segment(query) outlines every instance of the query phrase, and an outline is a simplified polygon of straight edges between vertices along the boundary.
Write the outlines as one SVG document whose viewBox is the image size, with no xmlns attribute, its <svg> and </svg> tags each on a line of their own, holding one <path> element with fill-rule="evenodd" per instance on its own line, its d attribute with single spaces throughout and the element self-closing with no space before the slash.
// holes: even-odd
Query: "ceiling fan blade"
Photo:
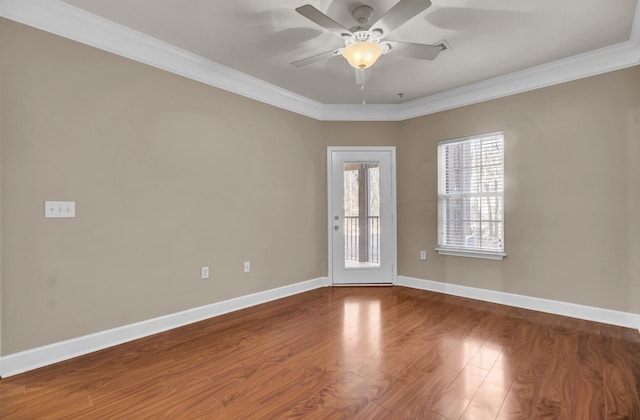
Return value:
<svg viewBox="0 0 640 420">
<path fill-rule="evenodd" d="M 392 46 L 391 52 L 406 57 L 427 60 L 434 60 L 438 55 L 441 52 L 449 48 L 444 43 L 436 45 L 420 44 L 395 41 L 389 41 Z"/>
<path fill-rule="evenodd" d="M 372 25 L 371 30 L 382 30 L 383 35 L 388 35 L 406 22 L 431 6 L 431 1 L 427 0 L 400 0 L 375 23 Z"/>
<path fill-rule="evenodd" d="M 337 22 L 313 6 L 308 4 L 295 9 L 298 13 L 320 26 L 342 38 L 346 35 L 351 35 L 352 33 Z"/>
<path fill-rule="evenodd" d="M 325 52 L 292 62 L 290 64 L 295 67 L 300 67 L 319 61 L 340 55 L 342 51 L 342 48 L 337 49 Z"/>
</svg>

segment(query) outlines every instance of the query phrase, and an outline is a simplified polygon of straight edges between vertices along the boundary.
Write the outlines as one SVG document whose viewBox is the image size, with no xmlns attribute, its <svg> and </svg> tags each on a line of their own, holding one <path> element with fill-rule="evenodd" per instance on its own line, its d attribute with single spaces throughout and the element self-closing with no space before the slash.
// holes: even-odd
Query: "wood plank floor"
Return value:
<svg viewBox="0 0 640 420">
<path fill-rule="evenodd" d="M 640 419 L 640 335 L 638 331 L 396 286 L 375 288 L 324 288 L 290 297 L 132 342 L 0 381 L 0 417 L 13 419 L 68 418 L 287 418 L 292 417 L 386 419 Z"/>
</svg>

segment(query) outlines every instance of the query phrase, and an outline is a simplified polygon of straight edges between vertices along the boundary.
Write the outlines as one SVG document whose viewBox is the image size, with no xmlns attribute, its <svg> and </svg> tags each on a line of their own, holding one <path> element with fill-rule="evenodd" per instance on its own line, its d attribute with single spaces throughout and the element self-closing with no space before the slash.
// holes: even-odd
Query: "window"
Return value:
<svg viewBox="0 0 640 420">
<path fill-rule="evenodd" d="M 504 184 L 504 140 L 503 131 L 483 135 L 438 142 L 438 228 L 439 234 L 437 251 L 441 254 L 497 259 L 504 258 L 504 200 L 503 196 Z"/>
</svg>

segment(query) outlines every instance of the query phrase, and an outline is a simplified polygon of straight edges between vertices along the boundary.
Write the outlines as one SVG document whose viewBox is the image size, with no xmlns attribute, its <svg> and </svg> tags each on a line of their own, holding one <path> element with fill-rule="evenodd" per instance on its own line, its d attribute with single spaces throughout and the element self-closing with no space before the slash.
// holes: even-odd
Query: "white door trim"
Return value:
<svg viewBox="0 0 640 420">
<path fill-rule="evenodd" d="M 326 223 L 328 243 L 327 249 L 328 257 L 328 274 L 329 284 L 333 286 L 333 222 L 332 218 L 333 212 L 332 205 L 333 193 L 332 170 L 332 152 L 391 152 L 391 194 L 392 230 L 390 242 L 391 248 L 389 255 L 392 260 L 392 284 L 397 284 L 397 206 L 396 191 L 397 187 L 396 182 L 396 146 L 377 146 L 373 147 L 361 146 L 347 146 L 333 147 L 331 146 L 327 148 L 327 216 Z"/>
</svg>

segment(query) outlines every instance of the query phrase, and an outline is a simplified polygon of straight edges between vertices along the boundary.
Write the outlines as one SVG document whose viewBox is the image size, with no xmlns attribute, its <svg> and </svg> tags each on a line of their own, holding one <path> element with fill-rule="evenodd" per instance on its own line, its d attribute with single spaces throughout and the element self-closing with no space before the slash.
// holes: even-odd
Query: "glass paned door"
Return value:
<svg viewBox="0 0 640 420">
<path fill-rule="evenodd" d="M 334 284 L 391 284 L 393 280 L 393 271 L 395 264 L 395 223 L 394 219 L 395 205 L 393 162 L 396 151 L 392 148 L 329 148 L 329 180 L 330 222 L 329 227 L 330 247 L 330 273 Z"/>
<path fill-rule="evenodd" d="M 345 257 L 344 262 L 345 268 L 372 268 L 380 266 L 380 215 L 379 162 L 345 162 L 343 166 L 344 170 L 344 214 L 343 223 L 345 251 Z"/>
</svg>

